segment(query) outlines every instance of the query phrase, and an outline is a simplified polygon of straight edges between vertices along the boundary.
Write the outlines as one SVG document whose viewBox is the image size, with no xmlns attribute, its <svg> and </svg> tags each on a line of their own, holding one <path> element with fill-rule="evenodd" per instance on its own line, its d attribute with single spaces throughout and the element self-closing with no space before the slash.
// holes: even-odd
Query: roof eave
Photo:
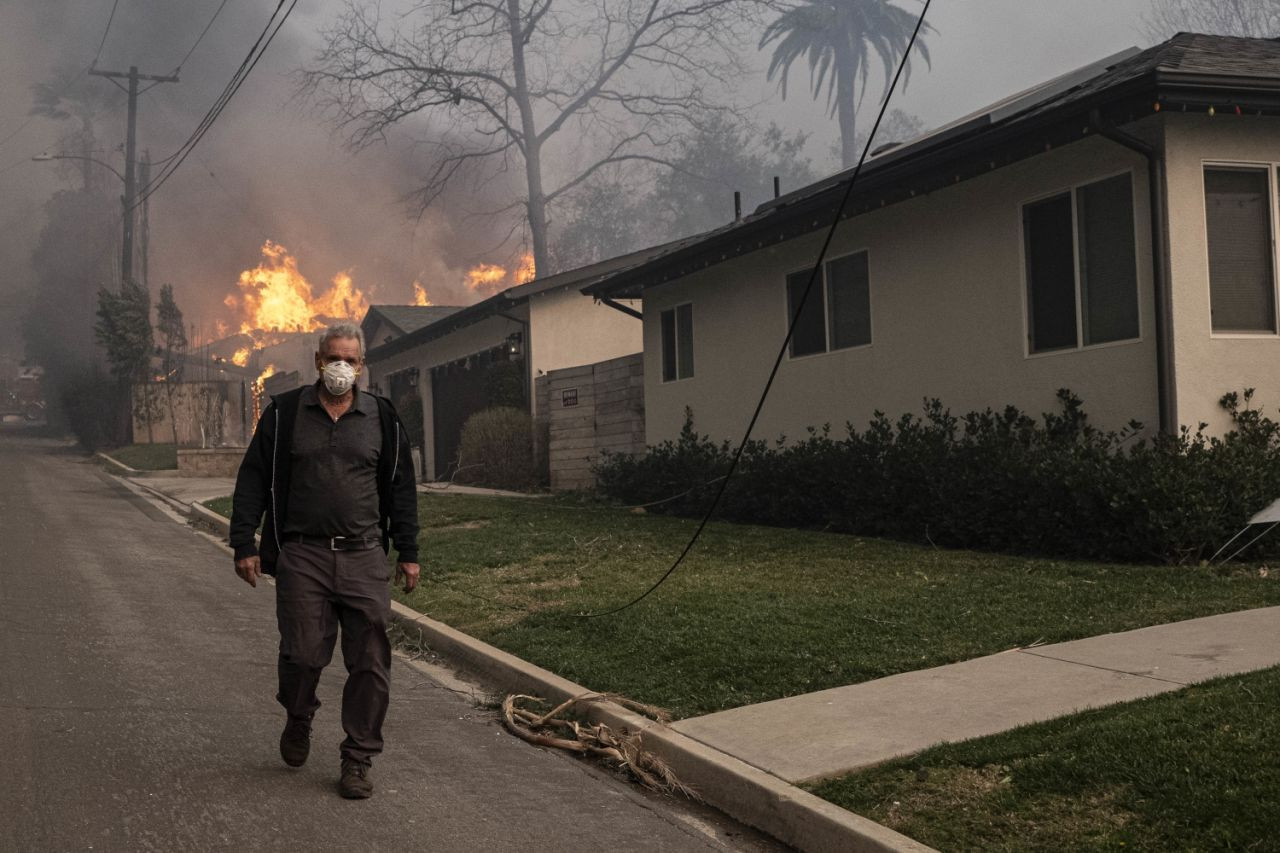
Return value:
<svg viewBox="0 0 1280 853">
<path fill-rule="evenodd" d="M 909 158 L 887 163 L 858 177 L 858 191 L 841 218 L 846 219 L 1003 167 L 1043 152 L 1045 143 L 1053 148 L 1093 134 L 1081 121 L 1094 109 L 1117 104 L 1124 108 L 1115 119 L 1122 124 L 1140 116 L 1129 116 L 1129 108 L 1143 103 L 1154 104 L 1156 93 L 1153 76 L 1147 74 L 1021 122 L 1016 115 L 965 136 L 947 138 Z M 849 183 L 847 178 L 790 204 L 770 210 L 767 215 L 633 269 L 620 272 L 583 289 L 589 296 L 640 299 L 644 290 L 750 252 L 813 232 L 830 222 Z M 1025 144 L 1030 136 L 1038 136 L 1034 145 Z M 876 203 L 867 204 L 873 195 Z"/>
<path fill-rule="evenodd" d="M 503 291 L 478 303 L 463 308 L 430 324 L 387 343 L 369 349 L 365 358 L 370 361 L 378 361 L 395 355 L 444 336 L 460 328 L 475 324 L 528 301 L 528 296 L 512 297 L 508 291 Z"/>
</svg>

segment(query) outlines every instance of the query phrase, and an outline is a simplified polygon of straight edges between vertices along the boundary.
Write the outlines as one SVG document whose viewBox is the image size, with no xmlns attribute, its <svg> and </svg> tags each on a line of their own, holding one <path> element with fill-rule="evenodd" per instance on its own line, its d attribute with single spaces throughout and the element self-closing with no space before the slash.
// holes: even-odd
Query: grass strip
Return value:
<svg viewBox="0 0 1280 853">
<path fill-rule="evenodd" d="M 1279 850 L 1280 734 L 1274 708 L 1280 692 L 1280 668 L 1207 682 L 1176 692 L 1078 714 L 971 741 L 937 747 L 910 758 L 811 787 L 815 794 L 939 849 L 951 851 L 1098 850 Z"/>
<path fill-rule="evenodd" d="M 157 470 L 174 469 L 178 468 L 176 446 L 172 444 L 133 444 L 105 451 L 105 453 L 123 464 L 137 470 Z"/>
<path fill-rule="evenodd" d="M 229 519 L 231 515 L 232 501 L 232 497 L 228 496 L 211 499 L 204 501 L 203 505 L 212 511 L 221 515 Z"/>
<path fill-rule="evenodd" d="M 943 550 L 845 535 L 721 523 L 712 524 L 684 567 L 643 604 L 602 620 L 577 617 L 625 602 L 661 574 L 692 529 L 692 521 L 635 513 L 565 496 L 534 501 L 486 496 L 423 496 L 420 501 L 422 585 L 400 600 L 424 613 L 581 684 L 665 707 L 684 717 L 974 658 L 1039 641 L 1052 643 L 1230 611 L 1280 604 L 1280 584 L 1252 569 L 1221 572 L 1201 568 L 1096 564 Z"/>
</svg>

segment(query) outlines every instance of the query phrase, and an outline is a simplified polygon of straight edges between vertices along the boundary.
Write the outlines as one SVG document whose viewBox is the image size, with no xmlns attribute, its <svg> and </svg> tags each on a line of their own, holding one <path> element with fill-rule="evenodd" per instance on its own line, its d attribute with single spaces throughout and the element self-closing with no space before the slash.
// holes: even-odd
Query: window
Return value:
<svg viewBox="0 0 1280 853">
<path fill-rule="evenodd" d="M 687 303 L 674 308 L 662 311 L 660 315 L 662 363 L 662 378 L 664 382 L 693 377 L 693 340 L 692 305 Z"/>
<path fill-rule="evenodd" d="M 790 347 L 790 356 L 797 357 L 869 344 L 871 340 L 868 253 L 864 251 L 832 260 L 824 265 L 824 275 L 817 280 L 796 321 Z M 787 291 L 788 319 L 796 317 L 797 308 L 813 270 L 807 270 L 788 275 L 786 281 Z"/>
<path fill-rule="evenodd" d="M 1089 184 L 1022 207 L 1028 296 L 1028 335 L 1032 354 L 1137 338 L 1139 329 L 1132 187 L 1128 174 Z"/>
<path fill-rule="evenodd" d="M 1208 167 L 1204 171 L 1212 330 L 1223 332 L 1276 332 L 1276 316 L 1269 170 L 1264 168 Z"/>
</svg>

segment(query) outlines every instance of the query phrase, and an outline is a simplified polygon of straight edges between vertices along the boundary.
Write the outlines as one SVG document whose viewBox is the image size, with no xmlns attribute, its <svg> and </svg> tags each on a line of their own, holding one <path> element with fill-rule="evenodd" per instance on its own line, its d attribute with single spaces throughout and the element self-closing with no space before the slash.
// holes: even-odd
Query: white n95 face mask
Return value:
<svg viewBox="0 0 1280 853">
<path fill-rule="evenodd" d="M 335 396 L 341 396 L 347 393 L 353 385 L 356 377 L 356 371 L 352 365 L 344 361 L 338 361 L 326 365 L 322 371 L 322 378 L 325 386 L 329 393 Z"/>
</svg>

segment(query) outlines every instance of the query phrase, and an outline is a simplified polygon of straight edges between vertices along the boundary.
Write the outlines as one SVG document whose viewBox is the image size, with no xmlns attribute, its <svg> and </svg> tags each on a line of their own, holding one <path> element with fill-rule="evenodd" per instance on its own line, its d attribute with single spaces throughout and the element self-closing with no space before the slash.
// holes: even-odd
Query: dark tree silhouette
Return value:
<svg viewBox="0 0 1280 853">
<path fill-rule="evenodd" d="M 778 77 L 782 94 L 786 97 L 789 73 L 793 63 L 803 57 L 807 58 L 814 99 L 818 99 L 825 87 L 829 112 L 839 119 L 842 166 L 848 168 L 855 164 L 859 155 L 856 110 L 864 95 L 873 62 L 879 58 L 884 74 L 886 95 L 897 64 L 906 50 L 918 16 L 883 0 L 804 0 L 783 13 L 767 27 L 759 43 L 760 50 L 774 44 L 767 74 L 770 81 Z M 928 64 L 930 54 L 922 37 L 916 40 L 915 49 Z M 909 59 L 903 80 L 909 80 L 910 64 Z M 922 32 L 934 32 L 927 22 Z"/>
</svg>

